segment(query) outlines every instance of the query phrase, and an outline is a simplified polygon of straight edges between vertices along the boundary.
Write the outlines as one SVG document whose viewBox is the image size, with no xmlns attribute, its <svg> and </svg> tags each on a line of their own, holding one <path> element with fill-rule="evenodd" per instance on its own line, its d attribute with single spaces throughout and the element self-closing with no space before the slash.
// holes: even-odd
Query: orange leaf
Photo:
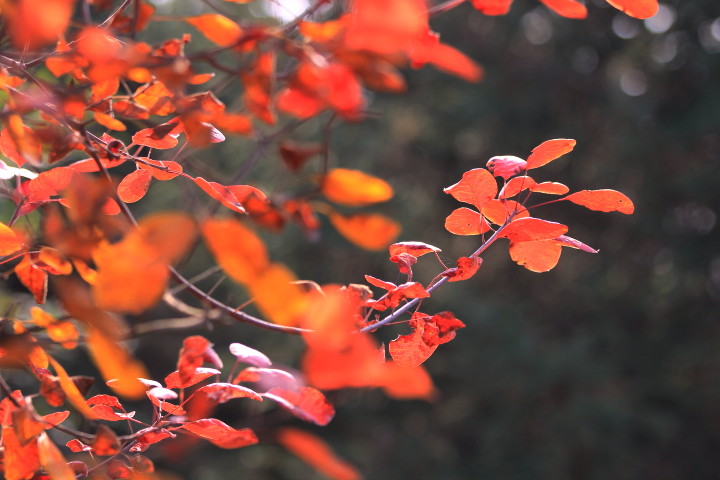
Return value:
<svg viewBox="0 0 720 480">
<path fill-rule="evenodd" d="M 491 226 L 480 213 L 466 207 L 462 207 L 455 210 L 446 218 L 445 227 L 449 232 L 458 235 L 476 235 L 484 233 L 491 230 Z"/>
<path fill-rule="evenodd" d="M 353 7 L 344 40 L 347 48 L 353 50 L 365 51 L 380 55 L 396 55 L 410 52 L 416 40 L 428 31 L 428 20 L 427 7 L 424 0 L 356 0 L 352 3 Z"/>
<path fill-rule="evenodd" d="M 652 17 L 658 10 L 658 0 L 606 0 L 609 4 L 630 16 L 635 18 L 642 19 Z"/>
<path fill-rule="evenodd" d="M 558 195 L 563 195 L 569 192 L 569 188 L 563 184 L 556 182 L 544 182 L 533 185 L 530 189 L 531 191 L 540 193 Z"/>
<path fill-rule="evenodd" d="M 32 49 L 56 41 L 58 37 L 64 33 L 68 25 L 75 6 L 75 0 L 21 0 L 11 3 L 3 4 L 3 12 L 6 24 L 9 29 L 14 44 L 21 49 Z"/>
<path fill-rule="evenodd" d="M 87 346 L 90 354 L 105 380 L 115 380 L 108 385 L 117 393 L 129 399 L 140 399 L 145 395 L 146 387 L 137 379 L 150 377 L 144 366 L 127 351 L 124 347 L 105 336 L 102 332 L 96 329 L 90 328 L 88 333 Z"/>
<path fill-rule="evenodd" d="M 19 250 L 22 246 L 21 240 L 12 229 L 3 223 L 0 222 L 0 256 L 9 255 Z"/>
<path fill-rule="evenodd" d="M 512 242 L 521 242 L 539 240 L 546 240 L 553 239 L 567 232 L 567 226 L 561 224 L 532 217 L 527 217 L 511 221 L 500 233 L 499 237 L 507 238 Z"/>
<path fill-rule="evenodd" d="M 196 236 L 196 223 L 189 215 L 179 212 L 161 212 L 148 215 L 142 218 L 138 225 L 138 232 L 147 244 L 151 245 L 158 253 L 161 260 L 170 264 L 177 262 L 185 253 L 192 244 Z"/>
<path fill-rule="evenodd" d="M 86 404 L 84 399 L 78 388 L 62 366 L 56 361 L 48 355 L 48 360 L 53 367 L 57 375 L 60 386 L 66 397 L 74 407 L 88 419 L 92 419 L 96 418 L 90 407 Z"/>
<path fill-rule="evenodd" d="M 531 169 L 540 167 L 572 151 L 577 141 L 570 139 L 552 139 L 544 142 L 533 149 L 531 154 L 527 160 L 527 169 Z"/>
<path fill-rule="evenodd" d="M 94 454 L 101 456 L 112 456 L 119 452 L 121 447 L 120 442 L 116 434 L 106 425 L 100 424 L 97 429 L 95 438 L 92 445 L 92 450 Z"/>
<path fill-rule="evenodd" d="M 297 325 L 299 319 L 307 307 L 307 297 L 300 286 L 295 283 L 297 279 L 293 272 L 283 265 L 278 263 L 271 263 L 253 281 L 245 286 L 254 298 L 255 303 L 260 311 L 268 318 L 275 323 L 288 326 Z"/>
<path fill-rule="evenodd" d="M 5 119 L 6 130 L 14 145 L 10 145 L 6 154 L 10 158 L 20 166 L 26 162 L 36 166 L 40 163 L 42 155 L 42 145 L 33 130 L 23 124 L 22 119 L 19 115 L 12 114 Z"/>
<path fill-rule="evenodd" d="M 25 444 L 21 444 L 12 426 L 3 425 L 2 432 L 2 441 L 4 449 L 3 462 L 4 478 L 7 480 L 27 480 L 32 479 L 41 467 L 37 442 L 32 441 Z"/>
<path fill-rule="evenodd" d="M 513 214 L 515 219 L 529 217 L 529 212 L 519 203 L 513 200 L 502 200 L 492 199 L 482 208 L 482 213 L 485 218 L 494 224 L 501 225 L 505 223 L 510 215 Z"/>
<path fill-rule="evenodd" d="M 331 421 L 335 414 L 334 407 L 327 400 L 324 394 L 317 389 L 310 387 L 302 387 L 295 391 L 287 390 L 275 387 L 262 396 L 272 399 L 289 411 L 295 416 L 305 421 L 314 423 L 321 426 L 325 426 Z"/>
<path fill-rule="evenodd" d="M 218 370 L 213 368 L 203 367 L 196 367 L 190 377 L 183 383 L 180 379 L 180 375 L 179 370 L 174 371 L 164 379 L 167 389 L 176 388 L 187 388 L 196 384 L 210 377 L 222 373 Z"/>
<path fill-rule="evenodd" d="M 137 164 L 140 169 L 144 169 L 150 171 L 153 177 L 158 180 L 163 181 L 169 180 L 174 178 L 183 172 L 183 168 L 179 163 L 172 161 L 161 161 L 148 158 L 142 158 L 146 163 L 137 162 Z M 154 166 L 160 167 L 156 169 Z"/>
<path fill-rule="evenodd" d="M 133 143 L 158 149 L 170 149 L 174 147 L 178 144 L 177 138 L 183 130 L 182 126 L 179 121 L 175 120 L 157 126 L 152 128 L 146 128 L 135 133 L 132 138 Z"/>
<path fill-rule="evenodd" d="M 138 201 L 144 197 L 150 186 L 152 178 L 152 174 L 150 171 L 142 169 L 138 169 L 125 176 L 118 186 L 117 189 L 118 196 L 124 203 L 133 203 Z"/>
<path fill-rule="evenodd" d="M 53 480 L 75 480 L 76 476 L 74 472 L 68 465 L 60 451 L 50 439 L 47 434 L 43 432 L 38 438 L 38 447 L 40 463 L 44 469 Z"/>
<path fill-rule="evenodd" d="M 109 129 L 117 131 L 125 131 L 127 128 L 124 123 L 109 115 L 99 112 L 94 112 L 94 118 L 100 125 L 104 126 Z"/>
<path fill-rule="evenodd" d="M 458 50 L 448 45 L 437 42 L 427 54 L 427 62 L 431 64 L 440 70 L 457 76 L 469 82 L 477 82 L 483 77 L 483 69 L 474 61 Z"/>
<path fill-rule="evenodd" d="M 202 393 L 208 396 L 209 399 L 215 403 L 225 403 L 231 399 L 240 398 L 250 398 L 259 401 L 263 401 L 262 397 L 254 391 L 246 387 L 229 383 L 217 382 L 200 387 L 196 392 Z"/>
<path fill-rule="evenodd" d="M 362 477 L 357 470 L 350 464 L 336 456 L 329 446 L 317 436 L 307 432 L 292 428 L 283 428 L 277 434 L 278 442 L 291 452 L 297 456 L 317 470 L 333 480 L 358 480 Z"/>
<path fill-rule="evenodd" d="M 210 40 L 220 46 L 226 47 L 234 44 L 239 40 L 243 33 L 239 25 L 231 19 L 219 14 L 205 14 L 197 16 L 184 18 L 185 21 L 195 27 Z"/>
<path fill-rule="evenodd" d="M 510 255 L 513 261 L 531 271 L 536 272 L 547 272 L 556 266 L 560 257 L 562 248 L 558 243 L 553 240 L 542 240 L 540 241 L 511 242 L 509 249 Z"/>
<path fill-rule="evenodd" d="M 498 196 L 499 199 L 503 199 L 510 198 L 525 190 L 533 188 L 537 183 L 529 176 L 519 176 L 510 179 L 501 190 Z"/>
<path fill-rule="evenodd" d="M 487 169 L 477 168 L 464 173 L 462 179 L 457 183 L 444 189 L 444 192 L 451 195 L 457 200 L 461 202 L 472 204 L 479 210 L 490 200 L 495 197 L 498 192 L 497 183 L 494 177 Z"/>
<path fill-rule="evenodd" d="M 401 230 L 401 226 L 393 220 L 383 215 L 377 214 L 357 214 L 346 216 L 335 213 L 329 215 L 330 221 L 340 234 L 353 243 L 362 248 L 369 250 L 381 250 L 387 247 L 399 234 Z"/>
<path fill-rule="evenodd" d="M 266 248 L 261 239 L 251 230 L 235 219 L 227 218 L 223 219 L 209 219 L 202 223 L 202 233 L 206 244 L 217 262 L 232 279 L 241 284 L 248 284 L 253 282 L 269 264 L 269 260 Z"/>
<path fill-rule="evenodd" d="M 388 183 L 381 179 L 356 170 L 337 168 L 329 171 L 321 180 L 321 191 L 330 200 L 336 203 L 349 206 L 363 206 L 389 200 L 393 195 L 393 189 Z"/>
<path fill-rule="evenodd" d="M 540 0 L 540 1 L 559 15 L 567 18 L 578 19 L 583 19 L 587 17 L 587 9 L 585 5 L 575 0 Z"/>
<path fill-rule="evenodd" d="M 31 261 L 30 257 L 26 254 L 21 261 L 15 267 L 15 273 L 19 281 L 33 294 L 35 301 L 39 304 L 44 304 L 46 299 L 47 293 L 48 275 L 46 271 L 38 267 Z"/>
<path fill-rule="evenodd" d="M 626 214 L 631 214 L 635 211 L 633 203 L 626 195 L 614 190 L 605 189 L 601 190 L 582 190 L 569 195 L 563 199 L 585 207 L 591 210 L 606 212 L 616 211 Z"/>
</svg>

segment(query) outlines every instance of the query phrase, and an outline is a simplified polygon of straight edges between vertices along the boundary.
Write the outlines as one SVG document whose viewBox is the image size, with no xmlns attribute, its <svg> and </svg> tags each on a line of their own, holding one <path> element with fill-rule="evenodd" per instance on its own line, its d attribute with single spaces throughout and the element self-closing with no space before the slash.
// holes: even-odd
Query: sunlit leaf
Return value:
<svg viewBox="0 0 720 480">
<path fill-rule="evenodd" d="M 540 193 L 558 195 L 563 195 L 569 192 L 569 188 L 565 185 L 561 183 L 555 182 L 543 182 L 533 185 L 530 189 L 531 191 Z"/>
<path fill-rule="evenodd" d="M 634 211 L 634 204 L 628 197 L 620 192 L 613 190 L 605 189 L 603 190 L 582 190 L 571 194 L 563 198 L 574 203 L 595 211 L 608 212 L 616 211 L 626 214 L 632 214 Z"/>
<path fill-rule="evenodd" d="M 326 425 L 333 419 L 335 412 L 334 407 L 327 400 L 323 393 L 316 389 L 311 387 L 302 387 L 296 390 L 287 390 L 280 388 L 273 388 L 262 396 L 273 400 L 278 403 L 297 417 L 309 422 L 322 426 Z"/>
<path fill-rule="evenodd" d="M 132 356 L 126 349 L 108 337 L 99 330 L 91 329 L 87 339 L 87 344 L 90 354 L 105 380 L 116 380 L 109 385 L 115 392 L 129 399 L 138 399 L 144 396 L 146 388 L 138 378 L 148 378 L 149 375 L 143 364 Z"/>
<path fill-rule="evenodd" d="M 658 0 L 605 0 L 612 6 L 624 12 L 628 15 L 639 19 L 643 19 L 651 17 L 657 13 L 658 9 Z"/>
<path fill-rule="evenodd" d="M 505 15 L 510 9 L 513 0 L 471 0 L 474 7 L 483 13 L 487 15 Z"/>
<path fill-rule="evenodd" d="M 212 383 L 199 388 L 196 392 L 203 393 L 217 403 L 224 403 L 232 399 L 239 398 L 250 398 L 254 400 L 261 401 L 264 399 L 254 391 L 246 387 L 229 383 L 217 382 L 219 383 Z"/>
<path fill-rule="evenodd" d="M 185 17 L 184 21 L 194 26 L 210 40 L 220 46 L 229 46 L 235 44 L 242 35 L 242 30 L 238 24 L 232 20 L 222 15 L 214 13 L 210 13 L 192 17 Z"/>
<path fill-rule="evenodd" d="M 477 272 L 482 264 L 482 259 L 478 257 L 474 256 L 472 257 L 461 257 L 457 259 L 457 267 L 449 269 L 442 273 L 442 276 L 448 277 L 448 282 L 454 282 L 469 279 Z"/>
<path fill-rule="evenodd" d="M 514 219 L 529 217 L 529 211 L 519 203 L 513 200 L 504 200 L 492 199 L 484 206 L 481 212 L 486 219 L 496 225 L 503 225 L 512 214 Z"/>
<path fill-rule="evenodd" d="M 22 245 L 22 241 L 12 229 L 3 223 L 0 222 L 0 256 L 9 255 L 19 250 Z"/>
<path fill-rule="evenodd" d="M 546 240 L 553 239 L 566 233 L 568 229 L 565 225 L 532 217 L 527 217 L 514 220 L 507 225 L 500 234 L 500 237 L 508 238 L 512 242 L 522 242 L 536 240 Z"/>
<path fill-rule="evenodd" d="M 196 367 L 193 374 L 184 382 L 181 381 L 179 371 L 177 370 L 168 375 L 164 380 L 167 388 L 187 388 L 196 384 L 208 378 L 216 375 L 220 375 L 221 371 L 213 368 L 205 367 Z"/>
<path fill-rule="evenodd" d="M 453 211 L 445 220 L 445 228 L 451 233 L 458 235 L 476 235 L 491 231 L 491 226 L 480 213 L 471 209 L 465 207 L 461 207 Z"/>
<path fill-rule="evenodd" d="M 575 0 L 540 0 L 540 1 L 559 15 L 567 18 L 578 19 L 583 19 L 587 17 L 587 9 L 585 5 Z"/>
<path fill-rule="evenodd" d="M 151 185 L 152 175 L 150 171 L 142 169 L 138 169 L 125 176 L 118 186 L 117 190 L 118 196 L 123 202 L 130 203 L 136 202 L 143 198 Z"/>
<path fill-rule="evenodd" d="M 385 248 L 400 234 L 401 228 L 399 223 L 381 214 L 357 214 L 345 216 L 337 213 L 333 213 L 329 215 L 330 221 L 340 234 L 353 243 L 362 248 L 369 250 L 381 250 Z"/>
<path fill-rule="evenodd" d="M 227 275 L 238 283 L 245 284 L 252 283 L 269 265 L 268 253 L 262 240 L 250 229 L 237 220 L 231 218 L 215 219 L 210 218 L 203 222 L 201 229 L 204 240 L 216 261 Z"/>
<path fill-rule="evenodd" d="M 577 141 L 570 139 L 552 139 L 544 142 L 533 149 L 531 154 L 527 160 L 527 169 L 532 169 L 540 167 L 572 151 Z"/>
<path fill-rule="evenodd" d="M 87 418 L 91 419 L 95 418 L 95 415 L 85 402 L 85 400 L 75 384 L 62 366 L 51 357 L 47 358 L 57 374 L 60 385 L 67 398 L 74 407 Z"/>
<path fill-rule="evenodd" d="M 465 172 L 460 182 L 444 189 L 444 192 L 453 196 L 456 200 L 473 205 L 479 210 L 490 200 L 496 196 L 498 189 L 496 180 L 488 170 L 481 168 L 477 168 Z"/>
<path fill-rule="evenodd" d="M 351 206 L 363 206 L 389 200 L 393 195 L 393 188 L 383 180 L 360 171 L 341 168 L 336 168 L 328 171 L 326 175 L 321 179 L 321 185 L 322 193 L 330 200 L 336 203 Z"/>
<path fill-rule="evenodd" d="M 486 165 L 488 169 L 494 176 L 502 178 L 506 180 L 515 175 L 526 170 L 527 166 L 527 162 L 519 157 L 508 155 L 500 156 L 493 157 L 488 161 Z"/>
<path fill-rule="evenodd" d="M 252 430 L 245 428 L 246 429 L 237 430 L 216 419 L 202 419 L 183 424 L 182 428 L 200 437 L 210 441 L 221 448 L 232 449 L 251 445 L 259 442 Z"/>
</svg>

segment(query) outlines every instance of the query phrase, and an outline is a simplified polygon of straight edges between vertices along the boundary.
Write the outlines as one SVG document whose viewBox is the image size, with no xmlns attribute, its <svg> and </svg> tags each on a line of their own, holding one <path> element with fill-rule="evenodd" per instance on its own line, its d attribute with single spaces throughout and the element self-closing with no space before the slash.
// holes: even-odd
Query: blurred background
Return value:
<svg viewBox="0 0 720 480">
<path fill-rule="evenodd" d="M 646 478 L 660 480 L 720 478 L 720 260 L 720 236 L 716 218 L 720 207 L 720 3 L 716 0 L 664 1 L 657 16 L 644 21 L 628 18 L 601 0 L 589 0 L 589 18 L 581 22 L 560 18 L 534 0 L 517 0 L 508 16 L 487 18 L 467 4 L 432 19 L 431 26 L 449 43 L 482 64 L 487 73 L 481 83 L 469 84 L 429 68 L 406 72 L 408 92 L 400 96 L 372 95 L 371 111 L 378 113 L 361 122 L 340 125 L 332 134 L 333 165 L 361 169 L 390 181 L 397 193 L 392 201 L 375 208 L 403 224 L 401 239 L 423 241 L 440 247 L 447 262 L 475 250 L 478 238 L 452 236 L 443 227 L 444 218 L 459 205 L 441 190 L 500 153 L 526 157 L 534 146 L 550 138 L 576 138 L 575 151 L 536 172 L 534 179 L 559 181 L 574 189 L 614 188 L 628 194 L 636 204 L 635 215 L 591 212 L 572 204 L 547 205 L 536 215 L 570 225 L 570 235 L 600 250 L 597 255 L 566 249 L 557 268 L 543 275 L 530 272 L 510 261 L 504 241 L 490 248 L 476 278 L 441 288 L 423 310 L 430 312 L 451 310 L 468 326 L 425 363 L 440 392 L 435 402 L 393 402 L 377 390 L 331 392 L 338 416 L 325 428 L 306 427 L 322 436 L 369 479 L 617 480 Z M 305 241 L 299 228 L 291 227 L 279 236 L 264 234 L 275 259 L 288 263 L 300 277 L 321 282 L 360 283 L 365 273 L 393 281 L 401 280 L 385 252 L 362 252 L 324 223 L 320 242 Z M 323 477 L 276 445 L 265 443 L 237 451 L 222 451 L 209 445 L 173 456 L 169 446 L 156 463 L 183 478 L 314 479 Z M 233 340 L 264 350 L 277 364 L 296 365 L 303 346 L 297 339 L 229 324 L 208 334 L 220 349 Z M 181 340 L 189 331 L 142 337 L 137 351 L 158 379 L 173 370 Z M 198 154 L 194 161 L 233 171 L 244 148 L 231 143 Z M 268 190 L 285 188 L 276 158 L 267 158 L 246 181 Z M 137 212 L 176 208 L 185 193 L 159 184 Z M 250 422 L 263 439 L 263 429 L 292 419 L 253 415 Z M 319 140 L 323 122 L 307 123 L 293 139 Z M 222 410 L 217 417 L 239 426 L 255 411 Z M 217 298 L 242 301 L 242 290 L 224 282 L 216 292 Z M 438 271 L 432 260 L 423 258 L 415 275 L 426 282 Z M 158 0 L 159 14 L 188 13 L 188 5 Z M 284 17 L 286 9 L 251 7 L 247 15 Z M 150 32 L 161 39 L 188 27 L 168 22 L 166 31 Z M 385 342 L 406 331 L 401 326 L 378 334 Z M 85 367 L 84 356 L 66 367 L 77 375 Z M 224 101 L 239 92 L 224 91 Z"/>
</svg>

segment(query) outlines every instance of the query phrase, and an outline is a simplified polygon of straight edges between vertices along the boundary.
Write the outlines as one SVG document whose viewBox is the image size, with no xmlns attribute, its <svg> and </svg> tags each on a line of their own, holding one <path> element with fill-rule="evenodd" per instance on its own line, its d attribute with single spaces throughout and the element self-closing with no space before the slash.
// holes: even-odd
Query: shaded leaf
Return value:
<svg viewBox="0 0 720 480">
<path fill-rule="evenodd" d="M 258 367 L 268 367 L 272 365 L 272 363 L 266 355 L 259 351 L 240 343 L 231 343 L 229 347 L 230 353 L 236 357 L 237 361 L 249 364 Z"/>
<path fill-rule="evenodd" d="M 311 387 L 302 387 L 296 390 L 287 390 L 280 388 L 273 388 L 262 396 L 272 399 L 289 411 L 295 416 L 309 422 L 322 426 L 326 425 L 333 419 L 335 412 L 334 407 L 328 402 L 323 393 L 316 389 Z"/>
<path fill-rule="evenodd" d="M 297 456 L 317 470 L 333 480 L 359 480 L 361 476 L 357 469 L 350 464 L 336 456 L 330 447 L 321 439 L 313 434 L 292 428 L 283 428 L 277 434 L 278 442 L 295 455 Z"/>
</svg>

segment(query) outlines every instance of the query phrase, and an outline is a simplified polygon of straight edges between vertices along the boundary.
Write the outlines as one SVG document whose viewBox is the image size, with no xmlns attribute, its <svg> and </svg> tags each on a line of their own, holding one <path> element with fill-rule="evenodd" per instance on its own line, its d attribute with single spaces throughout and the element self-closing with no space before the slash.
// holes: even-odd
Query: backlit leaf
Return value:
<svg viewBox="0 0 720 480">
<path fill-rule="evenodd" d="M 425 322 L 418 322 L 412 333 L 407 335 L 399 335 L 396 339 L 391 341 L 388 346 L 389 352 L 396 364 L 403 366 L 419 366 L 429 358 L 437 348 L 438 344 L 429 345 L 423 340 L 423 336 L 426 326 Z M 433 325 L 429 325 L 429 328 L 438 328 Z"/>
<path fill-rule="evenodd" d="M 571 194 L 564 198 L 574 203 L 585 207 L 591 210 L 606 212 L 616 211 L 626 214 L 632 214 L 634 211 L 634 204 L 627 196 L 615 190 L 604 189 L 602 190 L 582 190 Z"/>
<path fill-rule="evenodd" d="M 242 30 L 238 24 L 232 20 L 220 14 L 210 13 L 192 17 L 185 17 L 184 20 L 196 28 L 210 40 L 220 46 L 229 46 L 235 44 L 243 34 Z"/>
<path fill-rule="evenodd" d="M 202 419 L 183 424 L 182 428 L 200 437 L 210 441 L 219 447 L 229 449 L 238 448 L 254 444 L 258 442 L 257 438 L 253 432 L 249 429 L 236 430 L 219 420 L 215 419 Z"/>
<path fill-rule="evenodd" d="M 329 215 L 330 221 L 340 234 L 359 247 L 369 250 L 381 250 L 385 248 L 400 234 L 401 228 L 399 223 L 381 214 L 370 214 L 364 213 L 345 216 L 337 213 L 333 213 Z"/>
<path fill-rule="evenodd" d="M 18 279 L 33 295 L 37 304 L 44 304 L 47 296 L 48 275 L 46 271 L 37 267 L 27 254 L 15 267 L 15 273 Z"/>
<path fill-rule="evenodd" d="M 192 180 L 210 196 L 235 212 L 244 214 L 246 212 L 244 208 L 239 202 L 231 190 L 224 186 L 215 182 L 209 182 L 201 177 L 197 177 Z"/>
<path fill-rule="evenodd" d="M 488 161 L 486 165 L 489 171 L 496 177 L 500 177 L 506 180 L 511 177 L 526 170 L 527 166 L 527 162 L 519 157 L 508 155 L 500 156 L 493 157 Z"/>
<path fill-rule="evenodd" d="M 415 257 L 419 257 L 428 253 L 435 252 L 441 252 L 442 250 L 437 247 L 421 242 L 407 241 L 409 242 L 400 242 L 392 244 L 389 248 L 389 255 L 392 256 L 398 255 L 402 253 L 406 253 Z"/>
<path fill-rule="evenodd" d="M 360 171 L 341 168 L 336 168 L 330 170 L 321 180 L 322 193 L 330 200 L 339 204 L 351 206 L 363 206 L 389 200 L 393 195 L 393 188 L 383 180 Z"/>
<path fill-rule="evenodd" d="M 273 388 L 262 396 L 271 399 L 278 403 L 297 417 L 309 422 L 322 426 L 326 425 L 333 419 L 335 412 L 334 407 L 328 402 L 323 393 L 316 389 L 311 387 L 302 387 L 296 390 L 287 390 L 280 388 Z"/>
<path fill-rule="evenodd" d="M 527 169 L 531 169 L 540 167 L 572 151 L 577 141 L 570 139 L 552 139 L 544 142 L 533 149 L 531 154 L 527 160 Z"/>
<path fill-rule="evenodd" d="M 295 455 L 329 478 L 335 480 L 360 480 L 361 476 L 357 469 L 347 462 L 339 458 L 325 442 L 316 435 L 293 428 L 283 428 L 277 434 L 278 442 Z"/>
<path fill-rule="evenodd" d="M 512 214 L 514 219 L 529 217 L 529 212 L 519 203 L 513 200 L 502 200 L 492 199 L 482 208 L 482 213 L 485 218 L 494 224 L 499 225 L 503 225 Z"/>
<path fill-rule="evenodd" d="M 266 355 L 259 351 L 240 343 L 231 343 L 229 347 L 230 353 L 235 356 L 237 361 L 249 364 L 258 367 L 268 367 L 272 365 L 272 363 Z"/>
<path fill-rule="evenodd" d="M 130 203 L 136 202 L 143 198 L 151 185 L 152 175 L 150 171 L 142 169 L 138 169 L 125 176 L 118 186 L 117 190 L 118 196 L 123 202 Z"/>
<path fill-rule="evenodd" d="M 451 233 L 458 235 L 476 235 L 484 233 L 491 230 L 491 226 L 480 213 L 471 209 L 465 207 L 461 207 L 453 211 L 445 220 L 445 228 Z"/>
<path fill-rule="evenodd" d="M 239 398 L 250 398 L 254 400 L 261 401 L 264 399 L 254 391 L 246 387 L 229 383 L 219 382 L 217 383 L 212 383 L 199 388 L 196 392 L 200 392 L 208 396 L 216 403 L 224 403 L 232 399 Z"/>
<path fill-rule="evenodd" d="M 499 235 L 501 237 L 507 238 L 512 242 L 522 242 L 536 240 L 546 240 L 553 239 L 567 232 L 567 226 L 561 224 L 532 217 L 527 217 L 514 220 L 507 225 Z"/>
<path fill-rule="evenodd" d="M 505 15 L 510 9 L 513 0 L 471 0 L 474 7 L 483 13 L 487 15 Z"/>
<path fill-rule="evenodd" d="M 558 195 L 563 195 L 569 192 L 569 188 L 562 183 L 554 182 L 544 182 L 533 185 L 530 189 L 531 191 L 540 193 Z"/>
<path fill-rule="evenodd" d="M 539 241 L 511 242 L 509 249 L 510 255 L 513 261 L 533 272 L 547 272 L 556 266 L 559 260 L 561 253 L 561 246 L 553 240 L 543 240 Z"/>
<path fill-rule="evenodd" d="M 442 273 L 442 276 L 448 277 L 448 282 L 454 282 L 469 279 L 478 271 L 482 263 L 482 259 L 478 257 L 462 257 L 457 259 L 457 267 L 449 269 Z"/>
<path fill-rule="evenodd" d="M 658 0 L 605 0 L 612 6 L 624 12 L 628 15 L 639 19 L 643 19 L 651 17 L 658 11 Z"/>
<path fill-rule="evenodd" d="M 297 325 L 298 321 L 304 313 L 307 305 L 307 296 L 301 287 L 296 283 L 297 278 L 291 270 L 284 265 L 277 263 L 273 263 L 268 265 L 255 280 L 245 286 L 254 298 L 255 304 L 265 317 L 278 324 L 289 326 Z"/>
<path fill-rule="evenodd" d="M 211 218 L 202 223 L 202 234 L 206 244 L 217 262 L 228 276 L 237 282 L 243 284 L 249 284 L 269 266 L 269 260 L 266 248 L 262 240 L 250 229 L 237 220 L 231 218 L 215 219 Z"/>
<path fill-rule="evenodd" d="M 12 229 L 3 223 L 0 222 L 0 256 L 9 255 L 21 249 L 22 243 L 20 239 Z"/>
<path fill-rule="evenodd" d="M 587 9 L 585 5 L 575 0 L 539 0 L 549 8 L 556 12 L 557 14 L 567 18 L 578 19 L 583 19 L 587 17 Z"/>
<path fill-rule="evenodd" d="M 62 366 L 51 357 L 48 355 L 48 360 L 53 367 L 56 373 L 61 387 L 67 398 L 74 407 L 87 418 L 94 420 L 95 416 L 90 407 L 85 402 L 85 400 L 75 384 Z"/>
<path fill-rule="evenodd" d="M 184 382 L 181 381 L 179 371 L 175 371 L 168 375 L 164 380 L 167 388 L 187 388 L 196 384 L 208 378 L 216 375 L 220 375 L 220 370 L 207 367 L 197 367 L 192 375 Z"/>
<path fill-rule="evenodd" d="M 495 197 L 498 192 L 497 181 L 488 170 L 481 168 L 477 168 L 465 172 L 460 182 L 444 189 L 444 192 L 453 196 L 456 200 L 474 205 L 479 210 L 491 199 Z"/>
<path fill-rule="evenodd" d="M 144 396 L 146 387 L 138 378 L 147 378 L 149 375 L 143 364 L 132 356 L 125 348 L 108 337 L 102 331 L 90 328 L 87 339 L 87 346 L 91 356 L 102 375 L 107 380 L 115 380 L 109 385 L 117 394 L 130 399 L 138 399 Z"/>
</svg>

